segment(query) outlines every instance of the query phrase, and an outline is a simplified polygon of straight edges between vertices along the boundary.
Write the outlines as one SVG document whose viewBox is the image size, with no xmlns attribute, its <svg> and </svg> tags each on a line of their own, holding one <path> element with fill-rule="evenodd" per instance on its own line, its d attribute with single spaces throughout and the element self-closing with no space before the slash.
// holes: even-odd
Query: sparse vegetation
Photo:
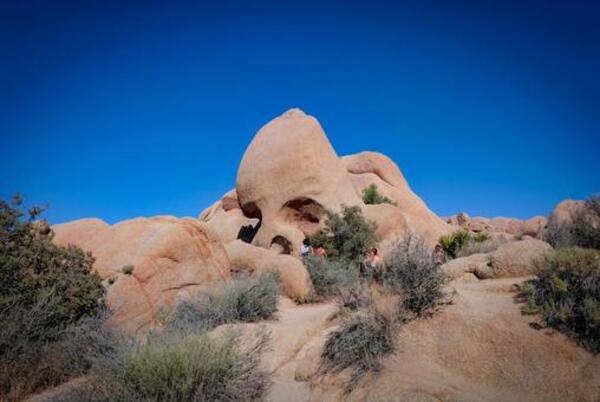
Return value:
<svg viewBox="0 0 600 402">
<path fill-rule="evenodd" d="M 173 330 L 189 330 L 200 331 L 209 330 L 225 323 L 244 322 L 253 322 L 272 318 L 277 310 L 277 303 L 279 292 L 279 276 L 275 271 L 264 274 L 257 278 L 250 278 L 240 279 L 223 285 L 212 292 L 201 294 L 190 300 L 182 302 L 178 305 L 168 323 Z"/>
<path fill-rule="evenodd" d="M 442 270 L 439 265 L 435 263 L 431 253 L 420 238 L 407 234 L 404 239 L 395 244 L 385 262 L 387 271 L 385 281 L 387 286 L 402 297 L 401 312 L 409 312 L 417 316 L 422 316 L 434 312 L 442 303 L 446 297 L 443 287 L 448 280 L 447 276 Z"/>
<path fill-rule="evenodd" d="M 0 201 L 0 400 L 19 400 L 43 388 L 61 383 L 89 368 L 89 362 L 83 350 L 94 349 L 94 343 L 90 340 L 100 327 L 105 307 L 102 300 L 104 292 L 99 275 L 92 272 L 93 257 L 74 247 L 62 248 L 52 243 L 52 233 L 42 234 L 35 229 L 34 220 L 43 211 L 39 208 L 32 208 L 27 215 L 22 211 L 22 198 L 17 196 L 10 202 Z"/>
<path fill-rule="evenodd" d="M 317 299 L 321 299 L 339 295 L 343 289 L 349 287 L 358 280 L 357 270 L 347 262 L 339 260 L 332 260 L 315 256 L 306 256 L 303 260 L 311 279 L 313 286 L 314 295 Z"/>
<path fill-rule="evenodd" d="M 322 354 L 322 358 L 325 364 L 324 368 L 333 372 L 339 372 L 348 368 L 353 368 L 353 373 L 346 386 L 346 392 L 350 392 L 356 385 L 358 381 L 366 372 L 379 370 L 380 366 L 380 358 L 394 351 L 393 341 L 391 331 L 391 324 L 384 316 L 372 310 L 365 312 L 360 312 L 351 316 L 343 323 L 339 329 L 331 333 L 326 342 Z"/>
<path fill-rule="evenodd" d="M 444 235 L 440 237 L 439 242 L 447 256 L 451 258 L 456 258 L 459 250 L 465 245 L 466 245 L 470 238 L 471 237 L 469 233 L 466 229 L 462 229 L 448 235 Z"/>
<path fill-rule="evenodd" d="M 126 265 L 121 268 L 121 272 L 126 275 L 132 275 L 134 270 L 134 266 L 132 265 Z"/>
<path fill-rule="evenodd" d="M 250 401 L 259 399 L 266 391 L 270 384 L 268 374 L 259 367 L 260 357 L 268 345 L 268 335 L 263 331 L 258 331 L 251 339 L 229 332 L 217 338 L 206 334 L 186 333 L 167 333 L 150 336 L 145 343 L 132 340 L 122 340 L 105 353 L 100 356 L 88 381 L 78 388 L 56 398 L 56 402 L 75 401 L 113 402 L 164 401 L 169 402 L 184 401 Z"/>
<path fill-rule="evenodd" d="M 573 246 L 600 249 L 600 194 L 592 196 L 585 201 L 583 205 L 572 213 L 569 219 L 563 222 L 556 223 L 551 222 L 543 231 L 541 237 L 555 248 Z"/>
<path fill-rule="evenodd" d="M 600 353 L 600 251 L 596 250 L 573 247 L 558 249 L 552 254 L 533 260 L 537 278 L 528 281 L 521 285 L 521 292 L 520 296 L 526 304 L 522 309 L 524 314 L 540 314 L 542 319 L 548 326 L 553 327 L 575 338 L 586 348 L 595 353 Z"/>
<path fill-rule="evenodd" d="M 395 206 L 397 205 L 394 201 L 387 197 L 380 194 L 376 185 L 375 184 L 371 184 L 362 190 L 362 199 L 365 204 L 380 204 L 385 203 L 390 204 Z"/>
<path fill-rule="evenodd" d="M 464 246 L 460 248 L 456 254 L 456 258 L 465 257 L 474 254 L 489 253 L 494 251 L 507 241 L 500 238 L 491 238 L 481 241 L 471 241 L 467 242 Z"/>
<path fill-rule="evenodd" d="M 310 241 L 312 245 L 321 246 L 326 250 L 329 259 L 356 262 L 361 260 L 365 251 L 374 246 L 378 242 L 375 234 L 376 226 L 374 222 L 369 221 L 364 218 L 360 209 L 358 206 L 350 207 L 342 206 L 342 210 L 341 215 L 330 211 L 326 212 L 328 217 L 325 223 L 325 228 L 317 232 L 311 236 Z"/>
<path fill-rule="evenodd" d="M 492 249 L 496 244 L 487 233 L 484 232 L 473 235 L 466 229 L 461 229 L 451 234 L 442 236 L 440 237 L 439 242 L 448 258 L 455 258 L 472 254 L 471 250 L 486 249 Z M 488 243 L 482 246 L 481 243 Z"/>
<path fill-rule="evenodd" d="M 346 288 L 342 289 L 340 293 L 339 303 L 340 307 L 347 310 L 354 311 L 361 309 L 366 309 L 372 307 L 374 302 L 368 288 L 366 286 L 362 286 L 358 282 L 356 285 Z"/>
</svg>

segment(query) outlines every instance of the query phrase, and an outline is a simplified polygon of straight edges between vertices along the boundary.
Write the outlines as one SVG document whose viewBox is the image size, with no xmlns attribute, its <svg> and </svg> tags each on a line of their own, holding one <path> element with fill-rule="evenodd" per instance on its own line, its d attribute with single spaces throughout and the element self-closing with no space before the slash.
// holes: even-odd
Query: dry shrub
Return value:
<svg viewBox="0 0 600 402">
<path fill-rule="evenodd" d="M 385 283 L 393 292 L 401 296 L 402 304 L 400 311 L 413 313 L 416 317 L 434 313 L 439 306 L 443 304 L 448 295 L 443 289 L 449 278 L 434 260 L 432 254 L 425 245 L 423 240 L 409 233 L 404 239 L 396 243 L 386 258 L 386 271 Z"/>
<path fill-rule="evenodd" d="M 519 296 L 526 304 L 522 309 L 523 314 L 540 314 L 542 319 L 547 325 L 555 328 L 573 337 L 589 350 L 595 353 L 600 353 L 600 251 L 575 247 L 558 249 L 553 253 L 534 260 L 534 265 L 537 278 L 528 281 L 521 285 L 521 292 Z"/>
<path fill-rule="evenodd" d="M 343 290 L 354 285 L 358 280 L 357 270 L 354 264 L 341 260 L 333 260 L 326 258 L 315 256 L 306 256 L 303 260 L 312 282 L 313 287 L 314 297 L 318 300 L 340 295 Z"/>
<path fill-rule="evenodd" d="M 260 368 L 260 357 L 268 346 L 269 338 L 266 332 L 262 330 L 254 333 L 251 339 L 244 338 L 243 343 L 238 333 L 229 332 L 219 338 L 203 334 L 180 332 L 166 332 L 162 334 L 150 336 L 144 343 L 127 338 L 123 338 L 116 342 L 102 355 L 97 360 L 91 375 L 87 382 L 62 394 L 48 399 L 53 402 L 126 402 L 159 401 L 171 402 L 220 401 L 251 401 L 260 399 L 266 392 L 270 385 L 269 375 Z"/>
<path fill-rule="evenodd" d="M 390 321 L 374 310 L 357 312 L 345 320 L 339 329 L 331 333 L 326 341 L 322 355 L 324 371 L 339 372 L 352 367 L 353 372 L 345 387 L 345 392 L 351 392 L 355 387 L 359 379 L 368 372 L 380 370 L 380 358 L 394 351 L 391 327 Z"/>
<path fill-rule="evenodd" d="M 481 241 L 470 241 L 461 247 L 456 254 L 456 258 L 464 257 L 475 254 L 489 253 L 494 251 L 500 247 L 503 244 L 507 242 L 507 240 L 500 238 L 491 238 Z"/>
<path fill-rule="evenodd" d="M 277 306 L 279 291 L 279 275 L 275 272 L 268 272 L 257 278 L 243 278 L 223 285 L 210 293 L 201 294 L 192 299 L 179 304 L 167 322 L 171 330 L 191 330 L 200 331 L 209 330 L 225 323 L 246 322 L 254 322 L 272 318 L 277 311 Z"/>
</svg>

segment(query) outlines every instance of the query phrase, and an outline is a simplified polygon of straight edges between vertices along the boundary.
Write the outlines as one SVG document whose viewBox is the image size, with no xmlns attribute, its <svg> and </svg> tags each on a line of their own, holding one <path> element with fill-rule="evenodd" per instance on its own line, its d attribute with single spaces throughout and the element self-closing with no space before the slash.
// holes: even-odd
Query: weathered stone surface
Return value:
<svg viewBox="0 0 600 402">
<path fill-rule="evenodd" d="M 248 147 L 239 166 L 236 187 L 239 203 L 246 216 L 262 219 L 262 224 L 252 243 L 263 248 L 284 244 L 293 253 L 297 253 L 300 244 L 304 237 L 318 228 L 323 211 L 327 209 L 335 211 L 339 210 L 341 204 L 352 205 L 360 205 L 361 201 L 354 191 L 343 164 L 337 156 L 317 120 L 297 109 L 291 109 L 261 128 Z"/>
<path fill-rule="evenodd" d="M 489 255 L 489 264 L 477 267 L 474 272 L 477 277 L 481 279 L 524 276 L 533 274 L 532 267 L 533 269 L 532 260 L 553 249 L 551 246 L 543 241 L 531 238 L 505 243 Z"/>
<path fill-rule="evenodd" d="M 74 244 L 93 254 L 96 259 L 94 267 L 103 278 L 112 278 L 107 281 L 107 302 L 114 312 L 113 321 L 129 329 L 138 330 L 153 324 L 157 313 L 163 309 L 167 310 L 179 300 L 215 283 L 230 280 L 229 260 L 222 245 L 210 235 L 207 227 L 193 218 L 178 218 L 167 216 L 160 216 L 150 218 L 138 218 L 121 222 L 110 226 L 100 220 L 82 220 L 53 226 L 54 240 L 59 245 Z M 121 272 L 122 267 L 131 265 L 135 268 L 130 276 Z"/>
<path fill-rule="evenodd" d="M 287 296 L 295 300 L 303 301 L 310 299 L 312 288 L 311 280 L 306 269 L 300 260 L 294 256 L 279 254 L 271 250 L 269 250 L 237 240 L 229 243 L 225 246 L 231 262 L 232 272 L 243 271 L 258 275 L 268 271 L 277 271 L 280 275 L 282 292 Z"/>
</svg>

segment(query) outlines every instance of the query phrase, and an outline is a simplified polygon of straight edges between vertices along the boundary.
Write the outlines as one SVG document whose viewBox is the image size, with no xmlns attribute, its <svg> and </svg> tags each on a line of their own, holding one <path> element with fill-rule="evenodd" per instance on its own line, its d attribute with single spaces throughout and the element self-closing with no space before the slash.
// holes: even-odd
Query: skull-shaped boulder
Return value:
<svg viewBox="0 0 600 402">
<path fill-rule="evenodd" d="M 335 211 L 339 210 L 341 204 L 349 205 L 362 205 L 362 201 L 355 192 L 345 167 L 331 145 L 317 120 L 298 109 L 291 109 L 262 127 L 251 142 L 244 155 L 238 171 L 236 187 L 239 203 L 246 216 L 260 219 L 260 225 L 252 243 L 265 248 L 275 248 L 280 252 L 290 254 L 295 252 L 304 237 L 318 228 L 325 209 Z"/>
</svg>

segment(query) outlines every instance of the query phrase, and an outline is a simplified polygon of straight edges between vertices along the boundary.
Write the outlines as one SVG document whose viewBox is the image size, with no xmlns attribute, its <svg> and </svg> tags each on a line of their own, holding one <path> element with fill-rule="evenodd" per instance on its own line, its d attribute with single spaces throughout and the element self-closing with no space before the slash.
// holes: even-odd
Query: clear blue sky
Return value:
<svg viewBox="0 0 600 402">
<path fill-rule="evenodd" d="M 382 151 L 398 163 L 415 191 L 441 216 L 464 210 L 473 215 L 526 217 L 548 213 L 560 199 L 585 197 L 600 190 L 600 1 L 483 1 L 387 2 L 365 1 L 294 2 L 228 1 L 195 2 L 61 1 L 1 0 L 0 11 L 0 194 L 3 198 L 19 190 L 31 203 L 47 203 L 51 208 L 45 215 L 54 223 L 93 215 L 111 222 L 137 216 L 163 214 L 195 216 L 234 185 L 239 159 L 258 128 L 290 107 L 299 107 L 318 118 L 340 155 L 366 150 Z"/>
</svg>

